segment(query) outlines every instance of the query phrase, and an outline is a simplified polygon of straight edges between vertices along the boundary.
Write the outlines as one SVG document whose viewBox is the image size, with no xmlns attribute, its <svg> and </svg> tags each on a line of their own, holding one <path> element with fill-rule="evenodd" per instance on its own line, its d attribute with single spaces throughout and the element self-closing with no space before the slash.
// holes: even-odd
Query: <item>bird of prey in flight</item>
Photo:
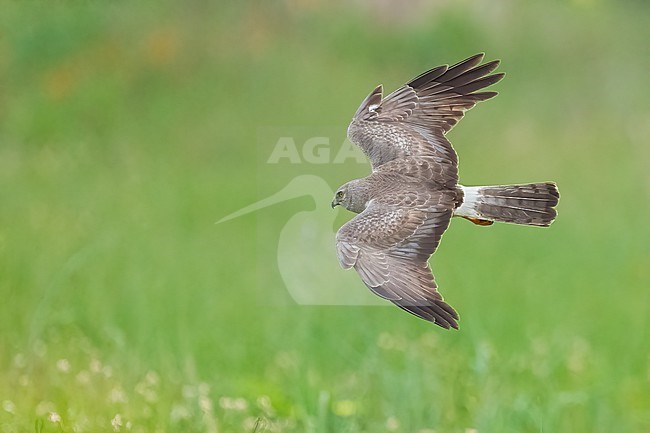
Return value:
<svg viewBox="0 0 650 433">
<path fill-rule="evenodd" d="M 452 66 L 444 65 L 426 71 L 384 98 L 381 84 L 377 86 L 361 104 L 348 128 L 348 138 L 361 148 L 371 162 L 372 172 L 369 176 L 351 181 L 338 188 L 331 207 L 340 205 L 358 215 L 342 226 L 336 236 L 337 256 L 343 268 L 354 267 L 371 292 L 392 302 L 405 311 L 447 329 L 451 327 L 458 329 L 458 314 L 439 294 L 428 260 L 436 249 L 453 216 L 462 217 L 478 225 L 488 225 L 499 222 L 536 226 L 548 226 L 555 220 L 559 193 L 555 183 L 548 182 L 501 186 L 463 186 L 458 183 L 458 157 L 446 135 L 471 107 L 498 94 L 483 89 L 503 79 L 504 73 L 492 73 L 500 62 L 496 60 L 481 64 L 484 54 L 477 54 Z"/>
</svg>

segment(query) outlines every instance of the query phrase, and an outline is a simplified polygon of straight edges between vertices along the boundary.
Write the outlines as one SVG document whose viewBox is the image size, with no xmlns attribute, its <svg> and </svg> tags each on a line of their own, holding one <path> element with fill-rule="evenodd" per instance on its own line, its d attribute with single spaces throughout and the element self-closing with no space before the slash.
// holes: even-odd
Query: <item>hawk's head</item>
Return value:
<svg viewBox="0 0 650 433">
<path fill-rule="evenodd" d="M 331 204 L 332 208 L 340 205 L 349 210 L 356 213 L 362 212 L 365 208 L 369 198 L 367 186 L 363 184 L 364 179 L 358 179 L 349 182 L 341 186 L 337 191 Z"/>
</svg>

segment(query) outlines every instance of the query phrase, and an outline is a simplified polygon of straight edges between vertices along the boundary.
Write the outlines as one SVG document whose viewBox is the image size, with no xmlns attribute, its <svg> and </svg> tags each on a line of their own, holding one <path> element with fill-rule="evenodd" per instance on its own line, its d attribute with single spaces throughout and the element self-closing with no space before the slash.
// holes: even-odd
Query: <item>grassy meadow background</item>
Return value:
<svg viewBox="0 0 650 433">
<path fill-rule="evenodd" d="M 650 432 L 650 57 L 649 5 L 642 1 L 585 0 L 540 2 L 507 0 L 414 2 L 397 6 L 390 2 L 290 0 L 274 2 L 79 2 L 1 1 L 0 6 L 0 432 L 406 432 L 410 433 L 543 432 Z M 217 226 L 219 218 L 259 199 L 261 185 L 277 191 L 287 179 L 259 179 L 259 130 L 336 127 L 342 142 L 349 119 L 364 96 L 379 82 L 389 91 L 428 68 L 481 52 L 501 60 L 508 77 L 496 86 L 500 96 L 478 107 L 449 135 L 460 155 L 462 183 L 475 184 L 556 180 L 562 195 L 557 222 L 548 230 L 496 225 L 485 229 L 455 219 L 432 263 L 444 296 L 461 313 L 461 331 L 446 332 L 393 308 L 297 306 L 286 293 L 274 257 L 279 229 L 293 213 L 311 204 L 296 199 Z M 331 165 L 327 174 L 332 187 L 367 173 L 368 166 Z M 341 212 L 337 226 L 350 217 Z"/>
</svg>

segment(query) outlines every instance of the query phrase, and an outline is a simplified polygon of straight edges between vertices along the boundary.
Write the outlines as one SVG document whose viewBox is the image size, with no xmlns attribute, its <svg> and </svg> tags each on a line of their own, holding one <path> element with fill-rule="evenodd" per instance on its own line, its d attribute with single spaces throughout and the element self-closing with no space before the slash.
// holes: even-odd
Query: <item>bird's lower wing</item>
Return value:
<svg viewBox="0 0 650 433">
<path fill-rule="evenodd" d="M 337 254 L 341 265 L 345 268 L 354 267 L 368 288 L 379 296 L 389 300 L 404 310 L 421 318 L 432 322 L 444 328 L 458 328 L 458 315 L 452 307 L 445 303 L 439 292 L 427 260 L 436 249 L 442 235 L 449 223 L 451 210 L 441 208 L 433 208 L 425 210 L 416 208 L 406 209 L 380 205 L 371 205 L 363 212 L 342 227 L 337 234 Z"/>
</svg>

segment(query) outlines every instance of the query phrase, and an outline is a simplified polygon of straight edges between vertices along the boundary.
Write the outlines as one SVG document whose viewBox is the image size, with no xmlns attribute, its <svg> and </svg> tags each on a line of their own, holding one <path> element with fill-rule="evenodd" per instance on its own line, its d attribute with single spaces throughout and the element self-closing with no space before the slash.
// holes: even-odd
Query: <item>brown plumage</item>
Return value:
<svg viewBox="0 0 650 433">
<path fill-rule="evenodd" d="M 361 148 L 370 160 L 373 171 L 368 177 L 351 181 L 339 188 L 331 206 L 341 205 L 358 214 L 337 232 L 337 255 L 343 268 L 354 267 L 370 290 L 412 314 L 446 328 L 458 328 L 458 314 L 440 295 L 428 263 L 453 215 L 464 217 L 480 225 L 488 225 L 495 221 L 529 225 L 547 226 L 554 220 L 559 196 L 556 185 L 551 182 L 521 185 L 480 187 L 464 187 L 458 184 L 458 159 L 455 151 L 444 135 L 477 103 L 496 96 L 496 92 L 481 90 L 501 80 L 505 74 L 492 74 L 500 62 L 492 61 L 481 65 L 484 54 L 477 54 L 453 66 L 440 66 L 421 74 L 383 99 L 382 85 L 375 88 L 357 110 L 348 129 L 348 137 Z"/>
</svg>

